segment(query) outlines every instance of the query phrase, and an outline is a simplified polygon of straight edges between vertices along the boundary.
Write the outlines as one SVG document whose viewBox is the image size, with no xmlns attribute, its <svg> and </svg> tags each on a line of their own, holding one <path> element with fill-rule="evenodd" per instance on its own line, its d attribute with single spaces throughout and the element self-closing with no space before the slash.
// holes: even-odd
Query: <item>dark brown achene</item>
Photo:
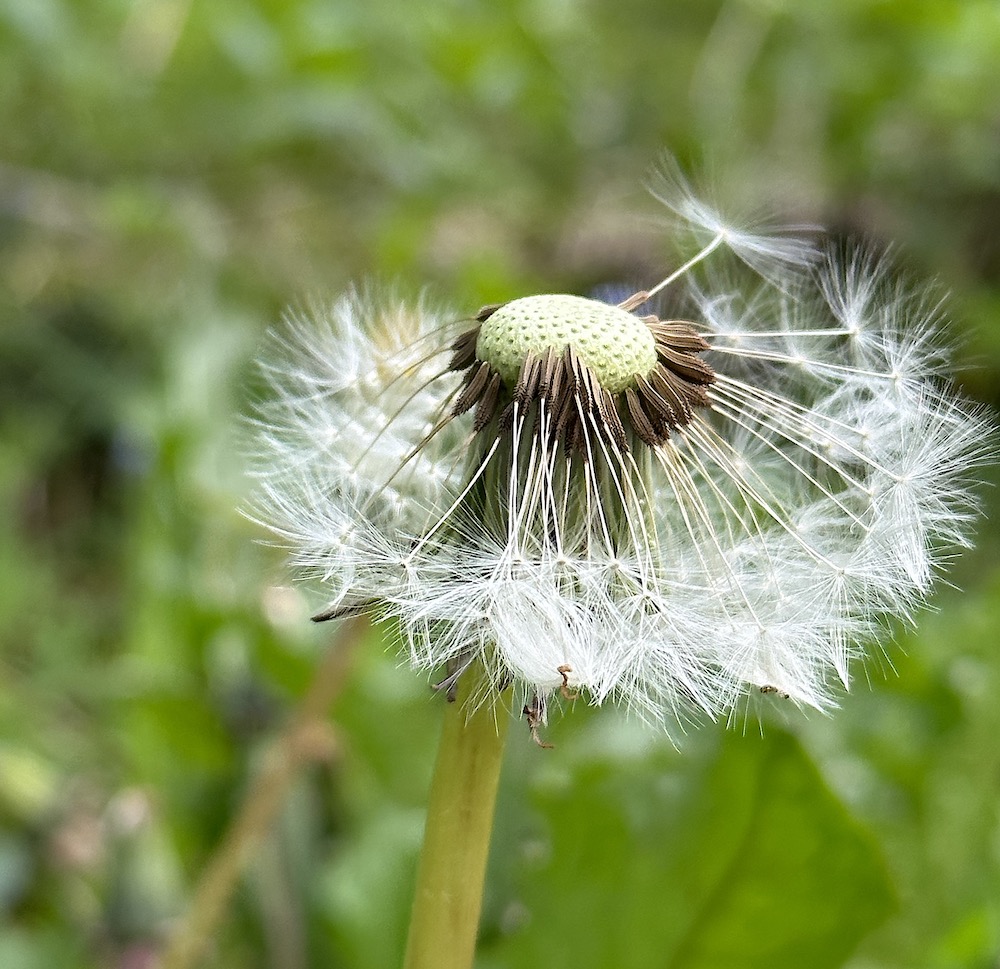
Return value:
<svg viewBox="0 0 1000 969">
<path fill-rule="evenodd" d="M 602 307 L 608 310 L 609 324 L 600 347 L 613 350 L 616 335 L 613 328 L 623 314 L 649 334 L 651 368 L 626 376 L 624 388 L 620 376 L 609 390 L 601 381 L 602 358 L 594 353 L 590 363 L 585 358 L 586 346 L 580 349 L 572 342 L 547 344 L 544 350 L 524 353 L 515 380 L 506 380 L 493 362 L 480 356 L 481 325 L 503 308 L 503 304 L 484 307 L 476 316 L 478 325 L 465 332 L 453 343 L 451 369 L 468 372 L 452 407 L 455 416 L 476 407 L 474 429 L 479 432 L 495 424 L 497 433 L 509 431 L 516 408 L 523 415 L 534 409 L 536 431 L 544 426 L 546 435 L 565 444 L 571 451 L 585 453 L 590 430 L 622 452 L 631 446 L 627 426 L 645 445 L 656 446 L 667 440 L 671 432 L 691 422 L 696 408 L 711 406 L 705 389 L 715 381 L 715 370 L 698 355 L 711 348 L 690 323 L 635 317 L 618 308 L 574 297 L 529 297 L 547 301 L 562 309 L 557 300 L 580 302 L 592 303 L 591 317 L 600 321 Z M 551 325 L 552 313 L 523 312 L 524 325 Z M 570 323 L 560 319 L 555 340 L 580 332 Z M 593 342 L 593 326 L 583 330 L 583 337 Z M 642 347 L 634 356 L 641 359 Z"/>
</svg>

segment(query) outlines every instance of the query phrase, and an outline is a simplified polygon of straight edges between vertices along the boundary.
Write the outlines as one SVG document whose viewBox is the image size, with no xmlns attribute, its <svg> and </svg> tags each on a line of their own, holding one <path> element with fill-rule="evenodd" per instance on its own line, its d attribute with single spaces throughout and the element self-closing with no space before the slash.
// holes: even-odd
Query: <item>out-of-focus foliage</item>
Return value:
<svg viewBox="0 0 1000 969">
<path fill-rule="evenodd" d="M 968 391 L 996 404 L 1000 382 L 1000 8 L 991 0 L 678 0 L 386 3 L 256 0 L 0 0 L 0 792 L 0 967 L 148 966 L 256 768 L 264 745 L 305 688 L 327 634 L 308 627 L 308 606 L 281 573 L 280 557 L 236 511 L 244 496 L 239 415 L 254 392 L 249 362 L 263 330 L 289 300 L 366 275 L 433 287 L 463 309 L 533 291 L 584 291 L 661 267 L 669 251 L 639 183 L 664 147 L 705 172 L 721 196 L 901 244 L 903 262 L 949 287 Z M 978 551 L 959 560 L 955 581 L 915 632 L 902 632 L 833 719 L 768 712 L 761 740 L 754 710 L 742 737 L 705 726 L 675 749 L 611 711 L 576 711 L 550 728 L 556 751 L 539 751 L 515 730 L 504 777 L 481 942 L 481 966 L 851 966 L 855 969 L 989 969 L 1000 960 L 1000 578 L 997 525 L 984 524 Z M 215 967 L 389 966 L 399 961 L 439 710 L 430 692 L 375 641 L 362 653 L 334 713 L 337 753 L 303 774 L 270 840 L 250 866 L 210 961 Z"/>
</svg>

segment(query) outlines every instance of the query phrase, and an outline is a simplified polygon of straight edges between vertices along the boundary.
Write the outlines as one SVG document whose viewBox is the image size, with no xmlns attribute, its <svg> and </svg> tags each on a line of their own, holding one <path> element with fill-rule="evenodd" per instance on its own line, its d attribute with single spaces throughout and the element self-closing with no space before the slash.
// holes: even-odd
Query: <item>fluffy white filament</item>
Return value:
<svg viewBox="0 0 1000 969">
<path fill-rule="evenodd" d="M 670 722 L 698 710 L 725 717 L 761 688 L 818 708 L 830 703 L 832 681 L 848 682 L 849 665 L 886 615 L 911 619 L 945 557 L 966 542 L 976 509 L 969 490 L 992 433 L 984 417 L 948 391 L 935 307 L 926 295 L 897 286 L 888 266 L 863 253 L 821 253 L 798 237 L 733 228 L 675 179 L 657 194 L 695 232 L 700 248 L 691 260 L 649 292 L 665 291 L 712 348 L 704 357 L 717 373 L 705 407 L 660 445 L 620 448 L 583 419 L 584 448 L 573 457 L 537 429 L 553 416 L 513 410 L 507 435 L 473 433 L 473 414 L 450 417 L 461 377 L 449 368 L 451 345 L 470 322 L 423 304 L 413 307 L 356 293 L 290 318 L 263 365 L 274 394 L 258 415 L 260 498 L 254 515 L 292 549 L 294 563 L 320 579 L 330 608 L 374 607 L 380 616 L 397 619 L 412 665 L 426 670 L 457 669 L 474 657 L 483 658 L 497 687 L 513 680 L 529 696 L 543 697 L 566 685 L 598 703 L 612 698 L 650 718 Z"/>
</svg>

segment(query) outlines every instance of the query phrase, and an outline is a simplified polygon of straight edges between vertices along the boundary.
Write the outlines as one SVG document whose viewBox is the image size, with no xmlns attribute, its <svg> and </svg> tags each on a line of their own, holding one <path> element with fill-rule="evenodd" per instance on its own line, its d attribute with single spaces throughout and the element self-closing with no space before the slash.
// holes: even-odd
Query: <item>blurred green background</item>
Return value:
<svg viewBox="0 0 1000 969">
<path fill-rule="evenodd" d="M 463 309 L 540 290 L 585 292 L 599 283 L 657 278 L 670 250 L 641 182 L 665 148 L 730 197 L 899 247 L 901 264 L 949 289 L 962 384 L 970 395 L 996 406 L 1000 382 L 1000 6 L 993 0 L 616 0 L 447 0 L 401 4 L 378 0 L 0 0 L 0 879 L 0 968 L 150 967 L 274 734 L 302 694 L 331 631 L 308 624 L 309 603 L 237 508 L 247 495 L 240 441 L 256 343 L 287 302 L 369 276 L 431 291 Z M 1000 529 L 984 522 L 977 551 L 963 555 L 916 632 L 897 630 L 832 718 L 753 710 L 745 721 L 690 731 L 677 748 L 613 711 L 576 710 L 548 729 L 556 751 L 537 750 L 519 724 L 509 743 L 480 942 L 480 967 L 890 969 L 1000 966 Z M 441 709 L 425 684 L 376 639 L 359 652 L 333 715 L 335 745 L 298 779 L 276 827 L 247 869 L 206 964 L 221 967 L 390 967 L 400 962 L 424 801 Z"/>
</svg>

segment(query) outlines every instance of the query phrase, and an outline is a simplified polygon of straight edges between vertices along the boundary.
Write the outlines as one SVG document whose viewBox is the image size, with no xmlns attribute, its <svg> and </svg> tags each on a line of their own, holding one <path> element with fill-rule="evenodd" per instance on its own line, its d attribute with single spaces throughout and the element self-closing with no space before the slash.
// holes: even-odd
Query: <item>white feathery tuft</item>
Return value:
<svg viewBox="0 0 1000 969">
<path fill-rule="evenodd" d="M 254 473 L 259 479 L 257 501 L 249 514 L 274 532 L 292 553 L 292 563 L 336 591 L 330 605 L 354 600 L 367 575 L 376 585 L 386 570 L 378 557 L 387 556 L 421 530 L 443 492 L 457 485 L 463 470 L 456 427 L 432 434 L 459 383 L 456 375 L 441 371 L 457 320 L 423 301 L 410 308 L 392 296 L 352 290 L 331 304 L 287 313 L 283 329 L 274 333 L 260 368 L 273 394 L 257 409 Z"/>
<path fill-rule="evenodd" d="M 818 233 L 819 227 L 807 224 L 780 225 L 763 216 L 751 214 L 741 219 L 728 218 L 696 192 L 673 156 L 664 156 L 649 183 L 649 191 L 672 215 L 677 227 L 689 231 L 700 245 L 713 250 L 720 246 L 726 247 L 755 272 L 775 284 L 782 285 L 798 271 L 804 270 L 817 262 L 819 254 L 810 236 Z"/>
<path fill-rule="evenodd" d="M 896 281 L 890 263 L 860 250 L 824 251 L 788 231 L 736 228 L 695 197 L 677 170 L 668 166 L 659 175 L 656 196 L 700 237 L 701 251 L 642 298 L 667 288 L 688 309 L 713 375 L 698 406 L 663 433 L 612 435 L 584 395 L 569 396 L 579 421 L 573 441 L 559 437 L 567 416 L 502 386 L 476 412 L 454 413 L 465 391 L 453 357 L 471 323 L 439 311 L 353 292 L 332 304 L 289 315 L 262 364 L 273 394 L 257 415 L 258 500 L 253 515 L 291 549 L 293 564 L 319 580 L 331 609 L 375 603 L 379 616 L 396 618 L 412 666 L 457 676 L 472 659 L 484 662 L 495 689 L 514 682 L 526 698 L 540 699 L 579 690 L 593 703 L 618 702 L 645 718 L 669 725 L 698 714 L 726 719 L 757 691 L 787 696 L 796 703 L 824 710 L 888 615 L 911 622 L 947 557 L 968 541 L 976 516 L 976 469 L 992 458 L 996 438 L 988 418 L 948 389 L 938 300 Z"/>
</svg>

